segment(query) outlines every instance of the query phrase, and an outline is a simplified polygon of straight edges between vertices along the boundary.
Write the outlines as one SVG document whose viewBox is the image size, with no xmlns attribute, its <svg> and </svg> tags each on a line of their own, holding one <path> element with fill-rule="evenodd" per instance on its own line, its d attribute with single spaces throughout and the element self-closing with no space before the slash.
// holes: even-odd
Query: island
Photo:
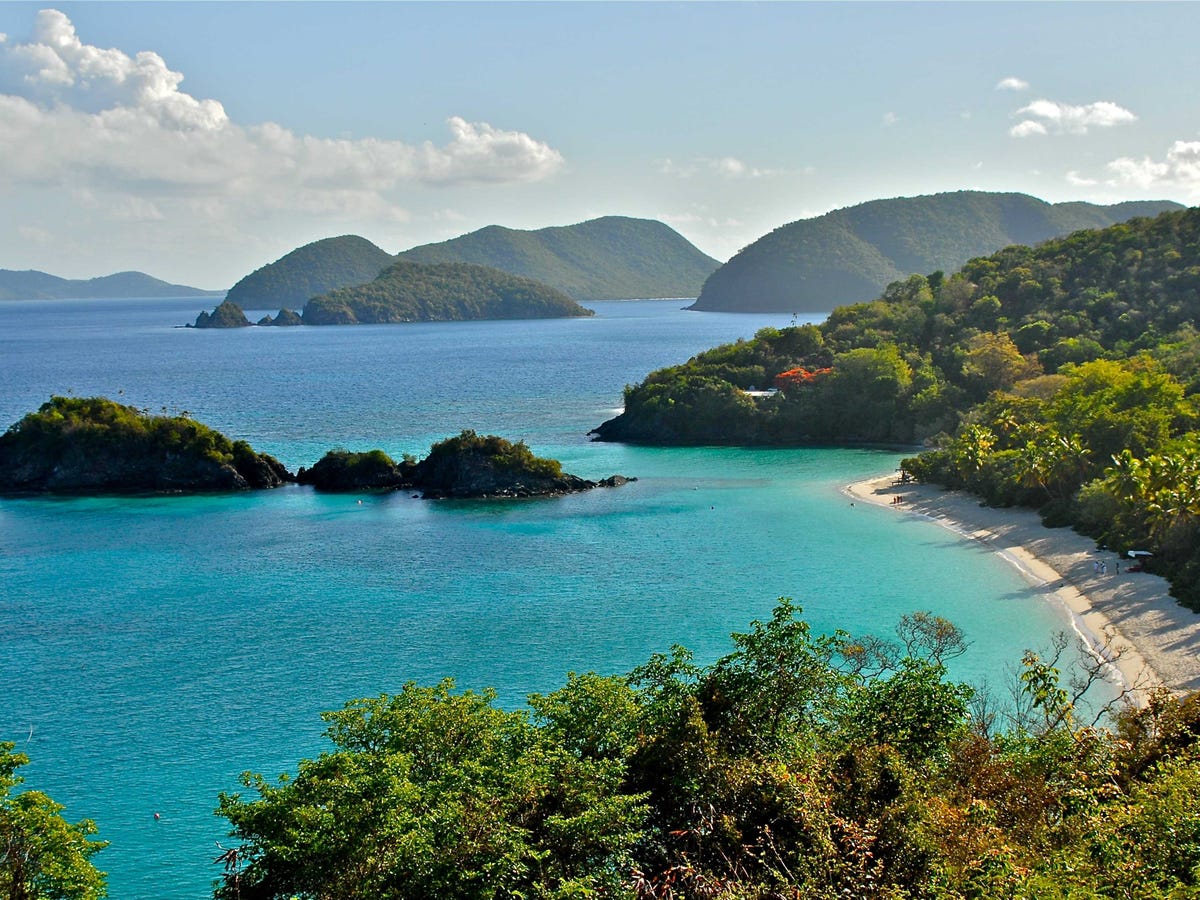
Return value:
<svg viewBox="0 0 1200 900">
<path fill-rule="evenodd" d="M 246 441 L 232 441 L 224 435 L 191 419 L 187 414 L 157 415 L 101 397 L 81 398 L 57 396 L 14 424 L 0 438 L 0 494 L 77 494 L 81 495 L 218 492 L 273 488 L 295 479 L 276 458 L 254 451 Z"/>
<path fill-rule="evenodd" d="M 141 272 L 127 271 L 89 279 L 67 279 L 36 270 L 14 270 L 0 269 L 0 300 L 87 299 L 178 298 L 218 295 L 222 292 L 169 283 Z"/>
<path fill-rule="evenodd" d="M 401 261 L 392 264 L 371 282 L 341 289 L 309 299 L 300 315 L 284 306 L 275 317 L 265 316 L 256 323 L 260 326 L 386 324 L 431 321 L 526 319 L 593 316 L 593 311 L 582 306 L 562 292 L 541 283 L 486 266 L 459 263 L 423 264 Z M 238 328 L 252 325 L 240 306 L 227 298 L 210 313 L 201 311 L 192 328 Z"/>
<path fill-rule="evenodd" d="M 564 293 L 539 282 L 490 267 L 459 263 L 423 264 L 402 261 L 393 264 L 370 283 L 339 290 L 310 299 L 305 305 L 302 317 L 304 325 L 342 325 L 485 319 L 523 319 L 592 316 L 593 312 L 581 306 Z"/>
<path fill-rule="evenodd" d="M 604 487 L 620 486 L 637 479 L 616 475 L 595 482 L 563 472 L 559 461 L 535 456 L 524 442 L 512 442 L 494 435 L 479 435 L 471 430 L 465 430 L 458 435 L 434 444 L 426 458 L 420 461 L 407 456 L 398 464 L 380 449 L 358 453 L 340 449 L 330 451 L 312 467 L 298 471 L 297 481 L 323 491 L 338 492 L 373 490 L 419 490 L 425 499 L 470 499 L 556 496 Z"/>
</svg>

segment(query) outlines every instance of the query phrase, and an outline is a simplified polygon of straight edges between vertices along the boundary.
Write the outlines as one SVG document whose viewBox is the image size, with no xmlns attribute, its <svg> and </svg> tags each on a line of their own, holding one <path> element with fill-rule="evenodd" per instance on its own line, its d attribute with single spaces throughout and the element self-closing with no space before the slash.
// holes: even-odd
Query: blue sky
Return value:
<svg viewBox="0 0 1200 900">
<path fill-rule="evenodd" d="M 534 229 L 612 213 L 661 219 L 721 260 L 778 225 L 871 199 L 961 189 L 1022 191 L 1052 201 L 1163 198 L 1200 203 L 1200 74 L 1194 54 L 1200 3 L 1107 3 L 63 3 L 0 3 L 0 268 L 35 268 L 76 278 L 135 268 L 174 281 L 220 288 L 308 240 L 356 232 L 393 251 L 495 224 Z"/>
</svg>

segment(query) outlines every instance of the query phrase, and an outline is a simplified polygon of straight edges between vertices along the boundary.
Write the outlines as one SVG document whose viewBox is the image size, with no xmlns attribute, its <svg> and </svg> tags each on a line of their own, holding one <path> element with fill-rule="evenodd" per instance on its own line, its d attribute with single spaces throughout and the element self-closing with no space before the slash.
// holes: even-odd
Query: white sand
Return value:
<svg viewBox="0 0 1200 900">
<path fill-rule="evenodd" d="M 1131 561 L 1097 549 L 1094 541 L 1067 528 L 1046 529 L 1034 511 L 988 508 L 972 495 L 917 484 L 897 485 L 893 474 L 847 486 L 846 493 L 856 499 L 874 503 L 895 511 L 897 515 L 922 515 L 968 539 L 984 542 L 1020 570 L 1032 586 L 1049 588 L 1070 614 L 1076 630 L 1095 649 L 1115 657 L 1115 666 L 1135 702 L 1144 702 L 1146 691 L 1160 684 L 1179 694 L 1200 690 L 1200 616 L 1179 605 L 1169 594 L 1167 580 L 1155 575 L 1125 571 Z M 1107 575 L 1095 572 L 1095 562 L 1107 563 Z M 895 496 L 903 496 L 904 503 L 893 504 Z"/>
</svg>

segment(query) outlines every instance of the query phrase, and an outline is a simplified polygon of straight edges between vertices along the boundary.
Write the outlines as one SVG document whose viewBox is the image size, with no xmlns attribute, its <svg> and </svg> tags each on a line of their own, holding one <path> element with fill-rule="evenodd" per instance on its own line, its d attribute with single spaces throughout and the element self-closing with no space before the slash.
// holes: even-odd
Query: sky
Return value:
<svg viewBox="0 0 1200 900">
<path fill-rule="evenodd" d="M 360 234 L 392 253 L 493 224 L 530 230 L 615 214 L 662 220 L 720 261 L 782 224 L 873 199 L 967 189 L 1024 192 L 1052 202 L 1163 199 L 1200 204 L 1200 68 L 1195 55 L 1200 3 L 788 3 L 533 2 L 529 3 L 105 2 L 46 4 L 0 1 L 0 268 L 36 269 L 75 279 L 134 269 L 174 282 L 219 290 L 304 243 L 339 234 Z"/>
</svg>

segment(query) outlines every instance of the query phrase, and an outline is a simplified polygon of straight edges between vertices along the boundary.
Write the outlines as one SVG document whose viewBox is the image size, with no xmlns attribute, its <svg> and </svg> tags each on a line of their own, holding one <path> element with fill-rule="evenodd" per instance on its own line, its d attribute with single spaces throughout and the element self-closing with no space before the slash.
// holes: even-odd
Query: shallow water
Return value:
<svg viewBox="0 0 1200 900">
<path fill-rule="evenodd" d="M 954 666 L 957 678 L 1001 681 L 1027 646 L 1041 645 L 1065 623 L 1002 560 L 934 526 L 850 501 L 838 491 L 844 483 L 895 467 L 899 454 L 862 450 L 653 449 L 589 443 L 585 433 L 621 406 L 621 388 L 650 370 L 788 318 L 682 312 L 679 300 L 596 304 L 596 319 L 195 332 L 172 327 L 195 317 L 196 301 L 0 303 L 0 422 L 11 422 L 55 393 L 103 394 L 154 410 L 180 410 L 299 467 L 334 446 L 422 454 L 431 442 L 466 427 L 522 440 L 586 478 L 621 472 L 641 479 L 624 487 L 547 500 L 465 503 L 418 501 L 405 494 L 324 497 L 300 486 L 247 495 L 183 498 L 0 500 L 0 740 L 13 740 L 33 758 L 27 780 L 65 804 L 69 818 L 93 817 L 112 846 L 98 857 L 114 898 L 196 898 L 208 895 L 223 823 L 211 814 L 219 791 L 236 789 L 238 773 L 249 768 L 275 775 L 321 749 L 319 713 L 346 701 L 452 675 L 462 687 L 494 686 L 508 707 L 561 684 L 566 671 L 623 672 L 676 642 L 707 662 L 729 650 L 728 634 L 768 615 L 777 596 L 795 597 L 816 629 L 887 634 L 902 613 L 927 608 L 963 626 L 973 646 Z"/>
</svg>

